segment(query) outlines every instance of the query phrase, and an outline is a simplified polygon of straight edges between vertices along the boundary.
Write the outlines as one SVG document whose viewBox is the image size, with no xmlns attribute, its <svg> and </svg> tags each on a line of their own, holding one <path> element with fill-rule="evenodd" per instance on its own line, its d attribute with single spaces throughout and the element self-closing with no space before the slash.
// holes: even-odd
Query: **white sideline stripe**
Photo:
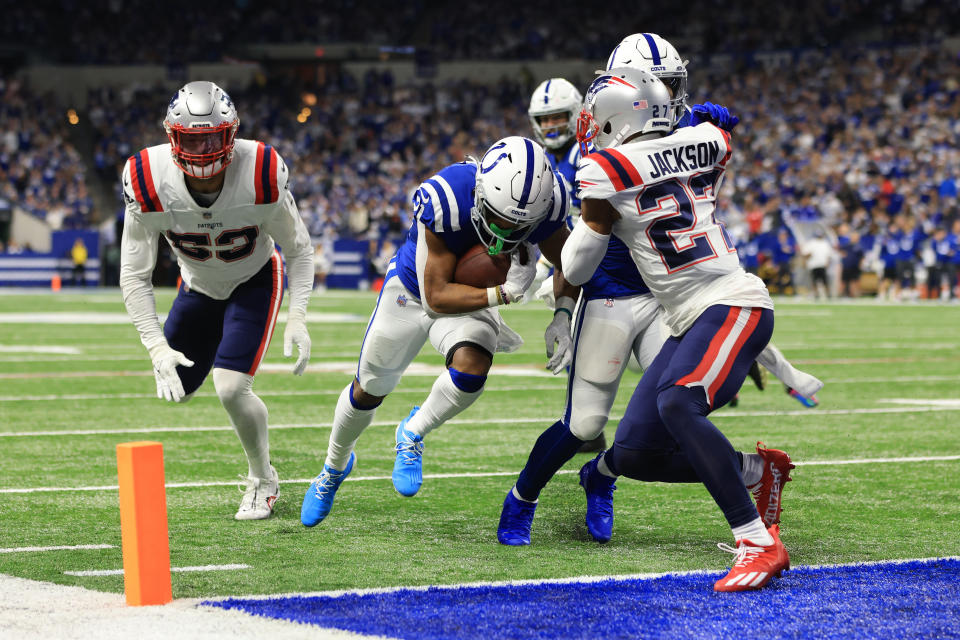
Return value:
<svg viewBox="0 0 960 640">
<path fill-rule="evenodd" d="M 891 399 L 885 399 L 879 400 L 879 402 L 892 404 L 913 405 L 928 405 L 946 407 L 960 407 L 960 399 L 920 399 L 898 398 Z"/>
<path fill-rule="evenodd" d="M 950 455 L 948 456 L 935 456 L 834 460 L 806 461 L 793 461 L 796 466 L 818 466 L 897 463 L 910 463 L 934 461 L 951 461 L 960 460 L 960 455 Z M 80 491 L 89 492 L 118 490 L 118 485 L 103 485 L 102 486 L 66 487 L 2 488 L 0 494 L 23 494 L 49 492 L 65 492 Z M 518 471 L 503 471 L 424 474 L 424 479 L 451 479 L 517 476 Z M 216 487 L 223 486 L 235 486 L 238 481 L 197 481 L 193 482 L 165 483 L 167 489 Z M 354 477 L 345 478 L 345 482 L 376 481 L 392 480 L 392 476 L 366 476 Z M 313 478 L 279 480 L 281 484 L 309 484 Z M 577 469 L 559 470 L 556 475 L 580 473 Z"/>
<path fill-rule="evenodd" d="M 70 545 L 48 546 L 17 547 L 7 548 L 0 548 L 0 554 L 5 553 L 43 552 L 65 550 L 84 550 L 107 549 L 117 548 L 115 545 L 105 544 L 93 544 L 91 545 Z"/>
<path fill-rule="evenodd" d="M 63 394 L 0 396 L 0 402 L 36 401 L 91 400 L 132 399 L 156 399 L 156 393 L 116 393 L 114 394 Z M 339 396 L 343 389 L 327 390 L 293 390 L 257 391 L 257 395 L 261 397 L 306 396 L 316 396 L 321 395 Z M 551 385 L 553 386 L 524 386 L 522 391 L 548 391 L 552 390 L 565 391 L 565 386 Z M 392 394 L 403 393 L 428 393 L 431 388 L 419 388 L 415 389 L 396 389 Z M 516 387 L 508 388 L 483 388 L 486 393 L 496 392 L 517 391 Z M 217 397 L 216 392 L 200 392 L 193 395 L 197 398 L 206 397 Z"/>
<path fill-rule="evenodd" d="M 217 571 L 242 570 L 252 568 L 248 564 L 227 564 L 225 565 L 209 565 L 201 566 L 173 567 L 169 568 L 171 572 L 202 572 Z M 63 571 L 65 575 L 77 576 L 81 577 L 100 576 L 124 575 L 124 569 L 115 569 L 111 570 L 94 570 L 72 571 Z"/>
<path fill-rule="evenodd" d="M 817 417 L 827 415 L 890 414 L 960 411 L 960 406 L 946 406 L 872 408 L 833 410 L 808 409 L 785 411 L 758 411 L 750 412 L 724 411 L 711 414 L 711 418 L 781 417 L 788 416 Z M 45 437 L 69 435 L 103 435 L 137 433 L 165 433 L 233 431 L 233 426 L 200 426 L 162 427 L 154 427 L 102 429 L 58 430 L 11 432 L 0 432 L 0 437 Z M 499 419 L 452 419 L 443 424 L 455 424 L 477 425 L 549 422 L 549 418 L 506 417 Z M 289 423 L 269 425 L 270 430 L 305 429 L 321 429 L 332 428 L 332 423 Z M 372 422 L 370 426 L 395 426 L 396 420 Z M 609 421 L 616 424 L 622 416 L 610 416 Z"/>
<path fill-rule="evenodd" d="M 291 593 L 208 597 L 191 599 L 198 604 L 206 602 L 215 602 L 227 600 L 268 600 L 295 597 L 338 597 L 346 595 L 358 595 L 392 593 L 402 591 L 425 591 L 433 589 L 442 589 L 446 590 L 472 588 L 535 585 L 556 585 L 577 583 L 616 582 L 624 582 L 636 580 L 652 580 L 669 576 L 723 575 L 727 570 L 687 570 L 616 575 L 577 576 L 562 578 L 532 579 L 505 581 L 484 581 L 438 585 L 401 586 Z M 909 559 L 886 560 L 816 565 L 797 565 L 792 569 L 824 569 L 854 567 L 866 567 L 884 565 L 899 565 L 913 562 L 930 563 L 946 560 L 960 560 L 960 556 L 946 556 Z"/>
</svg>

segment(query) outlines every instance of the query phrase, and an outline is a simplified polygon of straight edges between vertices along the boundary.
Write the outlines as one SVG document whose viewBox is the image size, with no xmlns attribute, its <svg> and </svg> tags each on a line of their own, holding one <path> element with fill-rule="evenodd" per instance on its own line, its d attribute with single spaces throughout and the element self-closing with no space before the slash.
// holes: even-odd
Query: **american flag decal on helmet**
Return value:
<svg viewBox="0 0 960 640">
<path fill-rule="evenodd" d="M 633 109 L 635 110 L 648 109 L 648 102 L 645 98 L 644 100 L 634 101 L 633 104 Z"/>
</svg>

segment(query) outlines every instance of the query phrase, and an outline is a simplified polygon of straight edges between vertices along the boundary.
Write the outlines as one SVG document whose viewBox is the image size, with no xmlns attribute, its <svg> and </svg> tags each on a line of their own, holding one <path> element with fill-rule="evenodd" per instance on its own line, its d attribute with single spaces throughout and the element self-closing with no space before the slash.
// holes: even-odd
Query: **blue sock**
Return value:
<svg viewBox="0 0 960 640">
<path fill-rule="evenodd" d="M 531 501 L 537 500 L 542 489 L 563 465 L 573 457 L 583 442 L 571 433 L 567 425 L 560 421 L 556 421 L 552 426 L 542 433 L 536 442 L 528 458 L 526 465 L 520 474 L 516 484 L 517 491 L 523 499 Z"/>
</svg>

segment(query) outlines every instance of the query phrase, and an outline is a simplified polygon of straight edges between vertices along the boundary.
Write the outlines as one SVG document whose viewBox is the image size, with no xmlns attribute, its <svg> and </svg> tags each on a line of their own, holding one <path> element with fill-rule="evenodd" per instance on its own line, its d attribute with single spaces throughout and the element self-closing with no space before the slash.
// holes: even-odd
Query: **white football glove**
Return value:
<svg viewBox="0 0 960 640">
<path fill-rule="evenodd" d="M 298 347 L 298 358 L 293 369 L 293 374 L 298 376 L 302 375 L 309 362 L 311 354 L 311 340 L 308 332 L 304 315 L 298 312 L 290 312 L 288 316 L 284 333 L 283 352 L 284 357 L 292 357 L 294 344 Z"/>
<path fill-rule="evenodd" d="M 573 356 L 571 329 L 571 319 L 574 302 L 571 298 L 564 296 L 559 299 L 553 319 L 547 328 L 544 335 L 546 346 L 546 354 L 549 359 L 546 368 L 550 370 L 556 375 L 562 371 L 571 364 Z"/>
<path fill-rule="evenodd" d="M 548 280 L 552 283 L 551 273 L 552 265 L 545 257 L 541 256 L 537 262 L 536 274 L 533 282 L 524 295 L 523 302 L 525 304 L 538 297 L 539 290 L 541 289 L 543 283 Z"/>
<path fill-rule="evenodd" d="M 533 298 L 542 300 L 547 307 L 551 309 L 555 308 L 554 286 L 553 278 L 549 278 L 542 283 L 536 291 Z"/>
<path fill-rule="evenodd" d="M 191 367 L 195 364 L 182 353 L 171 348 L 165 340 L 149 349 L 153 365 L 157 389 L 157 397 L 179 403 L 185 395 L 182 382 L 176 370 L 177 365 Z"/>
<path fill-rule="evenodd" d="M 530 288 L 536 276 L 537 266 L 537 261 L 533 259 L 533 247 L 527 243 L 524 243 L 527 257 L 525 265 L 521 263 L 521 252 L 519 248 L 511 254 L 511 265 L 507 274 L 506 281 L 501 287 L 506 298 L 505 303 L 513 303 L 523 298 L 524 293 Z"/>
</svg>

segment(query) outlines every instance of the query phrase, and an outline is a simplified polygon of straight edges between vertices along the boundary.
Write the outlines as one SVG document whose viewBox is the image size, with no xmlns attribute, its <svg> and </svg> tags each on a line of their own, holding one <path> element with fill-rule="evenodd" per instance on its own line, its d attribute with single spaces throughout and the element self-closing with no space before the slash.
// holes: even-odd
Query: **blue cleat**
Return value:
<svg viewBox="0 0 960 640">
<path fill-rule="evenodd" d="M 312 527 L 323 521 L 332 509 L 335 494 L 343 480 L 351 473 L 356 461 L 356 454 L 352 451 L 346 467 L 342 472 L 325 465 L 321 474 L 316 477 L 307 489 L 301 508 L 301 523 L 308 527 Z"/>
<path fill-rule="evenodd" d="M 801 395 L 797 390 L 787 387 L 786 389 L 788 394 L 802 404 L 804 407 L 811 408 L 817 407 L 819 403 L 815 395 L 808 397 Z"/>
<path fill-rule="evenodd" d="M 510 489 L 504 501 L 497 532 L 498 541 L 503 545 L 516 546 L 530 545 L 530 532 L 537 503 L 519 500 Z"/>
<path fill-rule="evenodd" d="M 602 474 L 596 467 L 603 452 L 595 458 L 584 465 L 579 472 L 580 484 L 585 490 L 587 500 L 586 523 L 589 532 L 594 539 L 601 543 L 607 542 L 612 538 L 613 518 L 613 493 L 616 489 L 615 484 L 616 479 Z"/>
<path fill-rule="evenodd" d="M 415 495 L 419 490 L 422 484 L 422 468 L 423 442 L 422 437 L 406 430 L 405 426 L 420 408 L 416 405 L 407 417 L 400 422 L 395 432 L 396 444 L 396 458 L 392 475 L 393 484 L 397 492 L 404 496 L 410 497 Z"/>
</svg>

